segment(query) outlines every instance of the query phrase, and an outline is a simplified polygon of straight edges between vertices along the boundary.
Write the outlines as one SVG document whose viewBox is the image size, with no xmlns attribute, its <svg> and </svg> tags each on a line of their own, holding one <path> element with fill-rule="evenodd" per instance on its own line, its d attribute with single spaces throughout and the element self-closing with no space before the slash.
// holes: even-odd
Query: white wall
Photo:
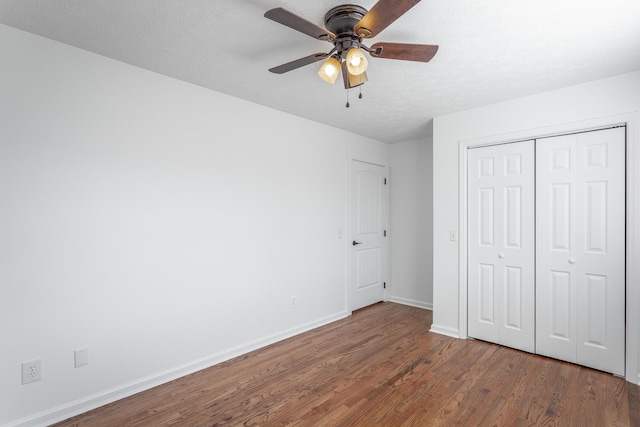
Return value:
<svg viewBox="0 0 640 427">
<path fill-rule="evenodd" d="M 620 116 L 630 117 L 629 136 L 628 201 L 629 215 L 627 220 L 628 260 L 637 260 L 640 253 L 640 198 L 634 195 L 640 190 L 640 147 L 636 148 L 640 140 L 638 113 L 640 109 L 640 71 L 632 73 L 467 111 L 436 118 L 434 122 L 434 275 L 434 320 L 433 331 L 456 336 L 467 327 L 460 324 L 460 296 L 459 265 L 462 245 L 449 241 L 449 230 L 458 230 L 460 214 L 459 209 L 460 143 L 472 140 L 489 142 L 506 141 L 527 137 L 534 137 L 564 129 L 578 130 L 595 122 L 617 122 Z M 637 383 L 638 349 L 638 297 L 640 270 L 637 262 L 628 262 L 628 309 L 628 330 L 627 379 Z"/>
<path fill-rule="evenodd" d="M 387 291 L 388 299 L 392 301 L 428 309 L 432 309 L 432 277 L 433 273 L 432 230 L 432 142 L 431 138 L 395 143 L 390 146 L 391 165 L 390 176 L 391 198 L 391 279 Z"/>
<path fill-rule="evenodd" d="M 188 84 L 0 25 L 0 342 L 0 424 L 36 424 L 54 421 L 347 315 L 345 284 L 345 240 L 338 238 L 338 229 L 345 229 L 346 156 L 384 158 L 387 148 L 384 144 Z M 20 363 L 42 357 L 43 381 L 21 386 Z M 72 351 L 87 347 L 90 365 L 75 370 Z M 291 309 L 291 297 L 296 296 L 297 308 Z"/>
</svg>

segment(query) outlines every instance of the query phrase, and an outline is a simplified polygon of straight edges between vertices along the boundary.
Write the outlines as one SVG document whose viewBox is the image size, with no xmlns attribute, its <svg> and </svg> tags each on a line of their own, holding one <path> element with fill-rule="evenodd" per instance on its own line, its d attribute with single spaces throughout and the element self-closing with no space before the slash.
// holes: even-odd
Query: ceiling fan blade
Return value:
<svg viewBox="0 0 640 427">
<path fill-rule="evenodd" d="M 314 63 L 326 58 L 330 55 L 327 53 L 317 53 L 280 65 L 269 69 L 270 72 L 278 74 L 282 74 L 307 65 Z"/>
<path fill-rule="evenodd" d="M 414 6 L 421 0 L 379 0 L 365 16 L 355 25 L 355 33 L 361 38 L 369 38 L 374 37 Z"/>
<path fill-rule="evenodd" d="M 432 45 L 411 44 L 399 43 L 394 43 L 380 42 L 372 45 L 370 55 L 377 58 L 382 58 L 402 60 L 424 62 L 428 62 L 434 57 L 438 50 L 438 45 Z"/>
<path fill-rule="evenodd" d="M 267 18 L 317 39 L 331 41 L 335 40 L 335 35 L 331 32 L 310 22 L 299 16 L 283 8 L 279 7 L 267 11 L 264 15 Z"/>
</svg>

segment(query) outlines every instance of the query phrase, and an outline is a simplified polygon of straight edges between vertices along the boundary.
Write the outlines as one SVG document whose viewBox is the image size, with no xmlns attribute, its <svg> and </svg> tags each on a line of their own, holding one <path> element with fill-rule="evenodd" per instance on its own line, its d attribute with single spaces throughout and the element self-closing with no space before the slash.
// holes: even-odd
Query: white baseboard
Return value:
<svg viewBox="0 0 640 427">
<path fill-rule="evenodd" d="M 432 303 L 429 303 L 400 297 L 390 296 L 388 301 L 400 304 L 411 306 L 428 310 L 433 310 L 433 306 Z"/>
<path fill-rule="evenodd" d="M 460 338 L 459 331 L 458 329 L 432 324 L 431 327 L 430 332 L 438 333 L 439 334 L 444 335 L 455 338 Z"/>
<path fill-rule="evenodd" d="M 26 417 L 8 423 L 3 427 L 22 427 L 47 426 L 132 395 L 152 388 L 225 361 L 305 332 L 347 317 L 349 313 L 344 311 L 260 339 L 176 367 L 84 398 Z"/>
</svg>

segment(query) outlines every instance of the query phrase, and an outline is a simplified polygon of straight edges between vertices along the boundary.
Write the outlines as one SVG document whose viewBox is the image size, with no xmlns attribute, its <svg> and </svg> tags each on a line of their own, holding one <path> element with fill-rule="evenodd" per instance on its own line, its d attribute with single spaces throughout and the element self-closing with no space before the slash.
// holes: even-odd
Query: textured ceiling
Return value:
<svg viewBox="0 0 640 427">
<path fill-rule="evenodd" d="M 340 81 L 331 86 L 317 78 L 318 63 L 281 75 L 269 73 L 268 68 L 317 52 L 328 52 L 333 45 L 309 37 L 262 17 L 266 10 L 281 6 L 321 26 L 325 11 L 343 2 L 328 0 L 308 2 L 281 0 L 0 0 L 0 23 L 24 30 L 162 74 L 386 142 L 394 142 L 419 138 L 427 134 L 433 117 L 640 69 L 640 0 L 462 0 L 424 0 L 371 41 L 406 42 L 440 45 L 440 50 L 430 63 L 421 63 L 370 58 L 368 72 L 369 82 L 363 86 L 363 99 L 357 99 L 358 89 L 349 90 L 351 108 L 345 109 L 347 94 Z M 376 0 L 359 0 L 359 4 L 370 10 Z"/>
</svg>

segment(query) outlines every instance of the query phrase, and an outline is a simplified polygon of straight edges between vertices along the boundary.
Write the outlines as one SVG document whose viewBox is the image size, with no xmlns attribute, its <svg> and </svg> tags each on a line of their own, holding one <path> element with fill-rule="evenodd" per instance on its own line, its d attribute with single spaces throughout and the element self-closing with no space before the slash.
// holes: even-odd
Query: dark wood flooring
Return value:
<svg viewBox="0 0 640 427">
<path fill-rule="evenodd" d="M 371 426 L 640 426 L 640 388 L 609 374 L 479 341 L 454 339 L 428 332 L 433 318 L 430 311 L 389 303 L 381 303 L 356 312 L 350 317 L 261 349 L 62 422 L 55 426 L 216 426 L 220 425 Z"/>
</svg>

